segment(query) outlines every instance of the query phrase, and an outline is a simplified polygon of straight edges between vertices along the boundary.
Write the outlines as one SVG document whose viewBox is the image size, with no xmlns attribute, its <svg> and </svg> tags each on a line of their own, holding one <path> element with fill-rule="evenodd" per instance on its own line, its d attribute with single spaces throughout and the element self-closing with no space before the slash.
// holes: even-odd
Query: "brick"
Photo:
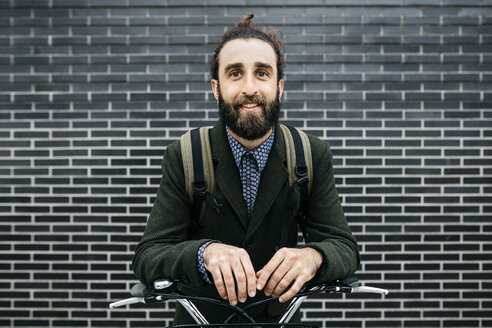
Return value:
<svg viewBox="0 0 492 328">
<path fill-rule="evenodd" d="M 210 54 L 226 25 L 233 24 L 244 14 L 243 5 L 253 6 L 258 21 L 281 27 L 286 41 L 286 91 L 282 119 L 332 142 L 337 186 L 350 222 L 363 251 L 359 277 L 378 283 L 384 279 L 392 291 L 381 304 L 368 295 L 355 295 L 350 302 L 331 302 L 314 298 L 303 314 L 320 326 L 332 324 L 333 314 L 320 315 L 322 307 L 341 307 L 334 317 L 358 320 L 335 320 L 335 325 L 360 327 L 454 326 L 474 327 L 491 325 L 486 315 L 491 302 L 478 302 L 492 266 L 477 264 L 490 257 L 490 195 L 489 178 L 490 97 L 488 91 L 492 75 L 487 72 L 491 19 L 484 13 L 491 1 L 436 1 L 406 0 L 397 4 L 387 0 L 361 1 L 274 1 L 266 4 L 253 0 L 236 4 L 220 1 L 203 6 L 203 2 L 103 1 L 91 5 L 88 1 L 61 1 L 42 2 L 12 1 L 3 6 L 0 41 L 5 50 L 0 58 L 0 144 L 5 150 L 0 151 L 0 197 L 2 201 L 2 239 L 13 243 L 0 245 L 0 254 L 14 250 L 30 257 L 60 254 L 88 254 L 89 245 L 100 254 L 106 254 L 117 266 L 107 267 L 107 258 L 99 262 L 98 272 L 90 274 L 91 264 L 44 260 L 38 264 L 16 261 L 1 268 L 23 286 L 46 287 L 46 280 L 60 279 L 52 284 L 56 288 L 85 288 L 68 281 L 67 269 L 71 279 L 99 281 L 98 287 L 111 279 L 125 282 L 110 284 L 115 293 L 124 294 L 127 281 L 134 279 L 128 265 L 155 197 L 163 151 L 189 127 L 207 125 L 218 116 L 208 82 Z M 112 326 L 141 325 L 144 310 L 121 314 L 122 320 L 107 320 L 105 294 L 84 289 L 73 294 L 37 293 L 40 297 L 62 297 L 58 302 L 34 301 L 30 315 L 50 319 L 36 321 L 36 326 Z M 1 310 L 16 313 L 27 311 L 29 294 L 8 292 L 17 300 L 0 303 Z M 159 313 L 150 308 L 145 325 L 160 325 L 171 320 L 173 305 Z M 5 326 L 34 326 L 33 319 L 5 319 Z M 398 291 L 403 287 L 428 289 L 430 293 Z M 70 322 L 49 316 L 58 314 L 75 318 Z M 383 267 L 385 258 L 397 263 L 399 267 Z M 415 263 L 416 254 L 432 263 Z M 91 231 L 94 235 L 77 234 L 77 230 Z M 93 311 L 99 320 L 86 320 Z M 10 283 L 0 285 L 9 291 Z M 79 301 L 94 297 L 94 302 Z M 374 320 L 378 315 L 389 320 Z"/>
</svg>

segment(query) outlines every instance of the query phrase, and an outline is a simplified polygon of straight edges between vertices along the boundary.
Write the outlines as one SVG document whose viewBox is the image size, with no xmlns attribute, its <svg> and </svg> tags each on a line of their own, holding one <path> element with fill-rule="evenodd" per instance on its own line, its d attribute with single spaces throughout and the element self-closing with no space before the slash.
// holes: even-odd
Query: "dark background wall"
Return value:
<svg viewBox="0 0 492 328">
<path fill-rule="evenodd" d="M 217 116 L 208 74 L 211 51 L 225 28 L 249 11 L 255 12 L 256 22 L 281 28 L 286 46 L 286 88 L 282 120 L 331 142 L 335 159 L 337 184 L 349 222 L 360 243 L 363 259 L 358 275 L 363 281 L 392 290 L 386 298 L 367 295 L 317 298 L 305 303 L 304 317 L 325 327 L 492 327 L 492 92 L 492 0 L 252 0 L 232 1 L 138 0 L 51 0 L 31 1 L 0 1 L 0 327 L 161 327 L 171 319 L 173 303 L 164 308 L 141 306 L 109 311 L 107 303 L 127 296 L 126 291 L 135 281 L 130 269 L 131 254 L 144 228 L 160 177 L 160 161 L 167 145 L 191 127 L 211 123 Z"/>
</svg>

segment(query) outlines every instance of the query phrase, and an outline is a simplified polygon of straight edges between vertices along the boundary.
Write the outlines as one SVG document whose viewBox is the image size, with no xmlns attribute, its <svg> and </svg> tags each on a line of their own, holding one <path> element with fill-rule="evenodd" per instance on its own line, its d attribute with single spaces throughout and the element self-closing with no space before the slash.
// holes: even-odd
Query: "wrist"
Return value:
<svg viewBox="0 0 492 328">
<path fill-rule="evenodd" d="M 311 247 L 305 247 L 304 249 L 308 251 L 310 255 L 313 258 L 313 262 L 315 265 L 317 271 L 321 266 L 323 261 L 323 257 L 321 253 L 315 249 Z"/>
<path fill-rule="evenodd" d="M 205 243 L 200 247 L 198 251 L 197 262 L 197 267 L 200 274 L 203 280 L 208 284 L 212 284 L 212 280 L 211 277 L 207 271 L 205 267 L 204 258 L 204 251 L 211 243 L 218 242 L 213 240 Z"/>
<path fill-rule="evenodd" d="M 220 241 L 213 240 L 215 241 L 210 241 L 210 242 L 206 244 L 203 250 L 203 261 L 205 266 L 207 266 L 208 262 L 208 258 L 210 254 L 210 252 L 213 252 L 213 248 L 218 244 L 222 244 L 221 243 Z"/>
</svg>

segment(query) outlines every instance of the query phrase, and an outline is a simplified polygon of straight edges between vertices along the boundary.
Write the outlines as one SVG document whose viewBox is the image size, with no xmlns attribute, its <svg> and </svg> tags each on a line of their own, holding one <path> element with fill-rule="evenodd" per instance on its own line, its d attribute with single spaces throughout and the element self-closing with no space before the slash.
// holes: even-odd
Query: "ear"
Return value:
<svg viewBox="0 0 492 328">
<path fill-rule="evenodd" d="M 212 90 L 217 101 L 219 100 L 219 84 L 218 80 L 214 79 L 212 79 L 211 82 Z"/>
<path fill-rule="evenodd" d="M 284 85 L 284 80 L 282 79 L 280 79 L 278 83 L 279 97 L 279 101 L 281 98 L 283 93 Z"/>
</svg>

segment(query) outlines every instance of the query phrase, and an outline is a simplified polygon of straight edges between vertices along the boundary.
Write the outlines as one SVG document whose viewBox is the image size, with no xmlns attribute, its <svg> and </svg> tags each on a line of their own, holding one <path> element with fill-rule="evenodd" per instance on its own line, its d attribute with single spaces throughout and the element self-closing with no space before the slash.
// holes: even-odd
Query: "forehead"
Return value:
<svg viewBox="0 0 492 328">
<path fill-rule="evenodd" d="M 269 64 L 276 69 L 277 60 L 275 52 L 272 46 L 265 41 L 254 38 L 248 39 L 236 39 L 229 41 L 224 45 L 219 54 L 219 71 L 223 70 L 228 64 L 240 63 L 247 67 L 256 63 L 260 62 Z"/>
</svg>

